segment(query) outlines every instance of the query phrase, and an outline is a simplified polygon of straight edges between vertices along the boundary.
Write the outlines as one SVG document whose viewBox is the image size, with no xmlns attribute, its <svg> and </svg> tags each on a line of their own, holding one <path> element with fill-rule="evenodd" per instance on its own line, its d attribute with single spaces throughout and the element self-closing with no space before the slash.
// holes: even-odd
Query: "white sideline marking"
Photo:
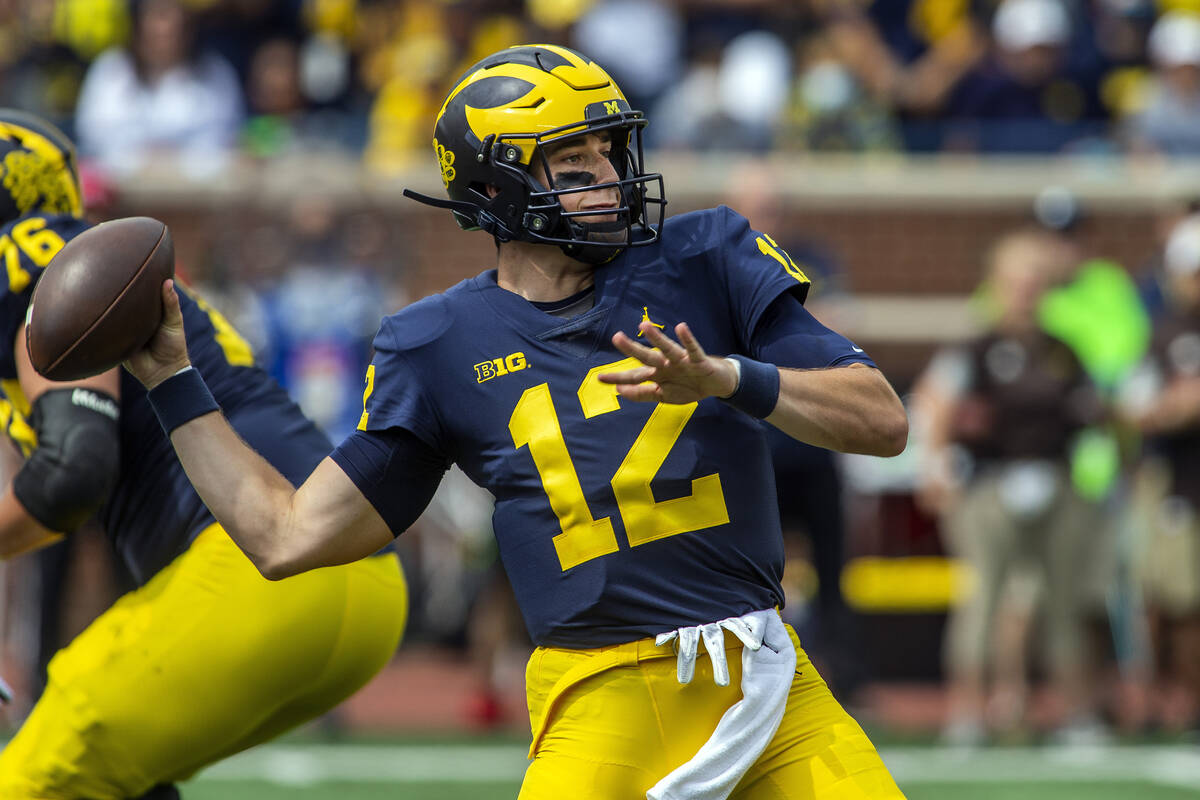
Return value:
<svg viewBox="0 0 1200 800">
<path fill-rule="evenodd" d="M 308 785 L 331 781 L 396 783 L 519 782 L 526 768 L 525 747 L 518 745 L 273 745 L 265 745 L 232 757 L 203 771 L 198 781 L 236 781 L 257 780 L 286 785 Z M 951 782 L 993 784 L 1023 781 L 1065 783 L 1104 781 L 1128 781 L 1194 789 L 1200 786 L 1200 749 L 1185 745 L 1153 746 L 1134 745 L 1087 748 L 988 748 L 969 752 L 935 747 L 884 747 L 880 753 L 900 785 Z"/>
</svg>

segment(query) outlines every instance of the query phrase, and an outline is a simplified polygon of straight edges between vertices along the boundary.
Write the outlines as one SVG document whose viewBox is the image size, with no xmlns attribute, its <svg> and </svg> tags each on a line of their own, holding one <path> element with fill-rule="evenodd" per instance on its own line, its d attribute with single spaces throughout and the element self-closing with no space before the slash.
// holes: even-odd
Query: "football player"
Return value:
<svg viewBox="0 0 1200 800">
<path fill-rule="evenodd" d="M 644 169 L 640 133 L 646 123 L 600 66 L 563 46 L 537 45 L 507 49 L 478 62 L 457 82 L 437 117 L 434 147 L 449 199 L 417 198 L 450 209 L 464 227 L 485 230 L 497 241 L 497 267 L 383 319 L 358 427 L 297 491 L 236 438 L 187 357 L 174 292 L 164 282 L 165 319 L 151 343 L 130 361 L 199 492 L 266 576 L 279 577 L 368 555 L 410 526 L 452 462 L 495 495 L 494 535 L 536 648 L 526 674 L 533 742 L 520 798 L 902 798 L 862 728 L 836 702 L 779 616 L 783 551 L 769 455 L 759 418 L 819 447 L 887 456 L 904 448 L 908 424 L 901 402 L 861 348 L 817 323 L 802 307 L 808 280 L 771 238 L 725 207 L 663 219 L 663 180 Z"/>
<path fill-rule="evenodd" d="M 407 589 L 393 553 L 279 582 L 265 580 L 212 517 L 189 483 L 149 405 L 143 387 L 122 369 L 73 383 L 53 383 L 36 374 L 27 355 L 24 323 L 33 290 L 46 266 L 64 243 L 85 230 L 74 150 L 63 134 L 39 118 L 0 109 L 0 249 L 8 276 L 0 298 L 0 422 L 26 458 L 0 497 L 0 556 L 11 557 L 57 540 L 96 518 L 138 585 L 50 661 L 47 687 L 23 725 L 0 754 L 0 798 L 177 798 L 172 785 L 218 759 L 269 739 L 336 706 L 384 666 L 398 645 L 406 617 Z M 184 289 L 179 303 L 187 325 L 186 350 L 221 402 L 233 430 L 291 483 L 299 485 L 333 446 L 266 373 L 255 366 L 250 348 L 226 320 L 200 297 Z"/>
</svg>

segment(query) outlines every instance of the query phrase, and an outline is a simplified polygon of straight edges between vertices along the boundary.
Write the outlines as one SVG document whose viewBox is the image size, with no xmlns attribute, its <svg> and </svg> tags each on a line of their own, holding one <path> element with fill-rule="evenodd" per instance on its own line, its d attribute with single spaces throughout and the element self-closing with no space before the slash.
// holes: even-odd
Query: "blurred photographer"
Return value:
<svg viewBox="0 0 1200 800">
<path fill-rule="evenodd" d="M 1095 726 L 1086 677 L 1083 592 L 1080 586 L 1095 510 L 1075 491 L 1070 477 L 1069 454 L 1074 435 L 1103 414 L 1098 395 L 1084 368 L 1068 346 L 1041 329 L 1037 313 L 1043 294 L 1063 277 L 1070 264 L 1060 239 L 1042 230 L 1020 230 L 1002 237 L 988 254 L 983 296 L 989 306 L 986 328 L 972 340 L 938 354 L 919 381 L 914 394 L 914 413 L 925 430 L 927 452 L 917 500 L 929 511 L 942 517 L 948 549 L 964 560 L 974 575 L 949 622 L 945 653 L 952 703 L 944 738 L 957 745 L 981 744 L 989 733 L 1019 724 L 1024 704 L 1024 664 L 1002 661 L 1009 650 L 993 647 L 999 629 L 1016 628 L 1022 636 L 1036 608 L 1044 614 L 1044 651 L 1052 680 L 1066 707 L 1062 718 L 1066 730 Z M 989 676 L 994 678 L 999 693 L 988 715 Z"/>
</svg>

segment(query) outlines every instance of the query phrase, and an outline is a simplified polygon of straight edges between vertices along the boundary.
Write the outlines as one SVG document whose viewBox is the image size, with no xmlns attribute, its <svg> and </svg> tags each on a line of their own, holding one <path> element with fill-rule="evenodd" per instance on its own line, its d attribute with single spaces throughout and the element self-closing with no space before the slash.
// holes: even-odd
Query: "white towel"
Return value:
<svg viewBox="0 0 1200 800">
<path fill-rule="evenodd" d="M 678 680 L 685 684 L 692 680 L 699 641 L 703 640 L 713 664 L 715 682 L 728 686 L 729 677 L 724 648 L 724 630 L 731 630 L 745 645 L 742 654 L 742 698 L 726 711 L 712 735 L 690 760 L 673 771 L 647 792 L 647 800 L 725 800 L 768 745 L 781 722 L 795 672 L 796 652 L 786 628 L 775 609 L 768 609 L 705 625 L 679 629 L 656 637 L 656 644 L 662 645 L 678 639 Z"/>
</svg>

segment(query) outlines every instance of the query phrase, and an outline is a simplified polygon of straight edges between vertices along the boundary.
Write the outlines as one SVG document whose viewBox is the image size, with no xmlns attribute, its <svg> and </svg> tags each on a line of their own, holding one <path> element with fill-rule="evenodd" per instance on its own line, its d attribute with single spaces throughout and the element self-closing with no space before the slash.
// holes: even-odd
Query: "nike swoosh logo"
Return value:
<svg viewBox="0 0 1200 800">
<path fill-rule="evenodd" d="M 864 350 L 856 346 L 852 346 L 851 350 L 857 353 L 862 353 L 865 351 Z"/>
</svg>

